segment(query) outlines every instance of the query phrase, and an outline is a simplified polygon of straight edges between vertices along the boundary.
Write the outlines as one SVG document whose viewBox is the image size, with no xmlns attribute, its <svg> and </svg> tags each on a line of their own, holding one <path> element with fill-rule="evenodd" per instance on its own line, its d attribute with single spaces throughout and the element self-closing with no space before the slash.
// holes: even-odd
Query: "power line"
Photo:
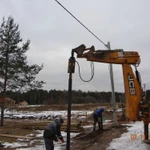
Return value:
<svg viewBox="0 0 150 150">
<path fill-rule="evenodd" d="M 106 44 L 97 36 L 88 28 L 78 19 L 68 10 L 59 2 L 56 0 L 55 0 L 63 9 L 64 7 L 64 11 L 65 10 L 78 22 L 86 29 L 97 39 L 103 44 L 105 45 L 103 46 L 106 46 L 108 48 L 107 44 Z"/>
</svg>

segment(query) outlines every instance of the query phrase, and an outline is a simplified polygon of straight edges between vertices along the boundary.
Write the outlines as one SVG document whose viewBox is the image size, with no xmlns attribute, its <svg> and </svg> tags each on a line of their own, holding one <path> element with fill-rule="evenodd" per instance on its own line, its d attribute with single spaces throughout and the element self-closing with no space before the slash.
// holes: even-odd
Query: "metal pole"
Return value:
<svg viewBox="0 0 150 150">
<path fill-rule="evenodd" d="M 111 82 L 112 96 L 112 100 L 113 112 L 114 126 L 119 126 L 117 119 L 116 110 L 116 102 L 115 91 L 114 84 L 113 71 L 113 67 L 111 63 L 110 64 L 110 78 Z M 110 43 L 109 41 L 107 45 L 107 46 L 109 50 L 111 50 Z"/>
<path fill-rule="evenodd" d="M 4 106 L 1 106 L 1 126 L 3 126 L 4 118 Z"/>
<path fill-rule="evenodd" d="M 67 137 L 66 150 L 70 150 L 70 131 L 71 117 L 71 111 L 72 97 L 72 73 L 74 73 L 75 67 L 75 58 L 73 56 L 73 52 L 72 55 L 69 60 L 68 67 L 69 78 L 68 83 L 69 81 L 68 86 L 68 108 L 67 123 Z"/>
<path fill-rule="evenodd" d="M 69 74 L 69 78 L 68 93 L 68 114 L 67 119 L 68 117 L 67 122 L 67 139 L 66 150 L 70 150 L 70 131 L 71 117 L 71 108 L 72 94 L 72 73 Z"/>
</svg>

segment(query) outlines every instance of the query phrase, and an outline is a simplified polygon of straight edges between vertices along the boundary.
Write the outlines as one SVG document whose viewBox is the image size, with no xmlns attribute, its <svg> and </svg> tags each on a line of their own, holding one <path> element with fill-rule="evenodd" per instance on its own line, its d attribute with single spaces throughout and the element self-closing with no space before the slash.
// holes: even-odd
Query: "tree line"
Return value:
<svg viewBox="0 0 150 150">
<path fill-rule="evenodd" d="M 6 94 L 9 97 L 15 100 L 18 105 L 19 102 L 26 101 L 27 101 L 29 105 L 48 104 L 67 104 L 68 96 L 68 91 L 66 90 L 56 90 L 54 89 L 49 91 L 41 89 L 40 90 L 34 89 L 36 90 L 31 90 L 27 92 L 22 93 L 20 92 L 7 91 Z M 77 91 L 72 91 L 72 103 L 76 104 L 93 103 L 111 103 L 111 92 L 107 92 L 101 91 L 102 92 L 94 91 L 96 92 L 90 91 L 85 92 L 80 90 L 79 90 Z M 125 102 L 125 100 L 124 93 L 119 92 L 115 92 L 116 102 Z M 147 90 L 146 93 L 146 99 L 150 99 L 150 90 Z"/>
<path fill-rule="evenodd" d="M 47 104 L 66 104 L 68 99 L 68 91 L 66 90 L 60 91 L 62 90 L 51 90 L 49 91 L 41 89 L 40 90 L 36 89 L 35 90 L 31 90 L 23 93 L 19 92 L 8 91 L 7 90 L 6 95 L 16 101 L 17 105 L 19 102 L 26 101 L 27 101 L 29 105 Z M 111 101 L 111 92 L 96 92 L 98 91 L 93 92 L 87 91 L 89 92 L 84 92 L 80 90 L 76 91 L 72 91 L 72 103 L 76 104 L 91 103 L 110 103 Z M 124 95 L 125 94 L 116 92 L 116 98 L 117 102 L 121 102 L 124 101 Z"/>
</svg>

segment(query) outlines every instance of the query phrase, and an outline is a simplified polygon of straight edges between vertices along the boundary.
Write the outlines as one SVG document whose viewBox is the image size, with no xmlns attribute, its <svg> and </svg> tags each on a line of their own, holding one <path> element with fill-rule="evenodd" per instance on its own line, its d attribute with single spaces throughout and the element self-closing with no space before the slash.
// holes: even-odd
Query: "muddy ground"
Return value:
<svg viewBox="0 0 150 150">
<path fill-rule="evenodd" d="M 73 142 L 71 144 L 71 150 L 102 150 L 106 150 L 106 149 L 109 145 L 110 142 L 115 138 L 117 138 L 121 136 L 121 134 L 127 132 L 126 126 L 119 125 L 118 127 L 114 127 L 114 125 L 112 124 L 110 125 L 104 125 L 104 129 L 101 131 L 97 130 L 96 132 L 93 132 L 90 128 L 89 131 L 88 131 L 81 133 L 77 136 L 73 138 Z"/>
<path fill-rule="evenodd" d="M 118 114 L 118 119 L 119 125 L 118 127 L 114 127 L 114 123 L 110 122 L 106 124 L 104 124 L 102 132 L 98 130 L 94 132 L 92 131 L 92 127 L 90 128 L 85 129 L 79 134 L 71 140 L 70 149 L 73 150 L 105 150 L 109 145 L 109 144 L 112 140 L 112 139 L 120 137 L 122 133 L 127 132 L 126 126 L 124 125 L 122 126 L 121 124 L 125 124 L 129 122 L 125 120 L 121 120 L 120 114 Z M 35 123 L 35 124 L 40 121 L 39 120 L 27 119 L 4 119 L 4 126 L 0 128 L 0 134 L 4 134 L 21 136 L 25 136 L 30 134 L 35 135 L 37 134 L 36 130 L 28 129 L 24 129 L 23 126 L 28 123 Z M 35 107 L 34 109 L 35 113 L 40 110 L 40 111 L 53 110 L 66 110 L 68 106 L 64 105 L 59 106 L 55 105 L 47 106 Z M 74 105 L 72 106 L 72 110 L 93 110 L 97 108 L 97 104 L 89 104 L 87 105 Z M 10 142 L 14 142 L 17 140 L 17 136 L 16 138 L 4 137 L 0 136 L 0 141 L 7 142 L 12 143 Z M 14 108 L 9 108 L 11 109 L 26 110 L 30 111 L 31 109 L 33 112 L 33 107 L 18 107 Z M 113 117 L 112 113 L 106 111 L 104 115 L 107 119 L 111 120 Z M 92 123 L 92 118 L 91 116 L 87 116 L 86 120 L 85 118 L 82 123 L 86 122 L 87 124 L 87 121 Z M 108 109 L 110 106 L 108 105 L 106 103 L 104 107 Z M 15 150 L 15 148 L 7 148 L 7 150 Z M 0 149 L 2 150 L 6 150 L 6 149 L 1 147 Z M 63 149 L 67 149 L 65 145 Z"/>
</svg>

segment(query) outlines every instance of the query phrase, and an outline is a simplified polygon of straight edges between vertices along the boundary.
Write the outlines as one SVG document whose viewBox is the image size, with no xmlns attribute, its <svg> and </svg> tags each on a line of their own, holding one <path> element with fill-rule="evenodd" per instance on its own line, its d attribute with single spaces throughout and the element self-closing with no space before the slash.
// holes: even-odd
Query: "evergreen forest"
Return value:
<svg viewBox="0 0 150 150">
<path fill-rule="evenodd" d="M 21 93 L 22 92 L 17 92 L 7 91 L 6 94 L 9 97 L 15 100 L 18 105 L 19 102 L 26 101 L 27 101 L 29 105 L 48 104 L 59 104 L 57 105 L 63 104 L 67 104 L 68 96 L 68 91 L 66 90 L 60 91 L 62 90 L 56 90 L 54 89 L 49 91 L 41 89 L 39 90 L 31 90 L 27 92 Z M 111 92 L 107 92 L 101 91 L 103 92 L 94 91 L 96 92 L 90 91 L 86 92 L 79 90 L 77 91 L 72 91 L 72 103 L 75 104 L 94 103 L 111 103 Z M 123 102 L 125 101 L 124 94 L 125 93 L 115 92 L 116 100 L 116 102 Z M 150 90 L 147 90 L 146 93 L 146 99 L 150 99 Z"/>
</svg>

